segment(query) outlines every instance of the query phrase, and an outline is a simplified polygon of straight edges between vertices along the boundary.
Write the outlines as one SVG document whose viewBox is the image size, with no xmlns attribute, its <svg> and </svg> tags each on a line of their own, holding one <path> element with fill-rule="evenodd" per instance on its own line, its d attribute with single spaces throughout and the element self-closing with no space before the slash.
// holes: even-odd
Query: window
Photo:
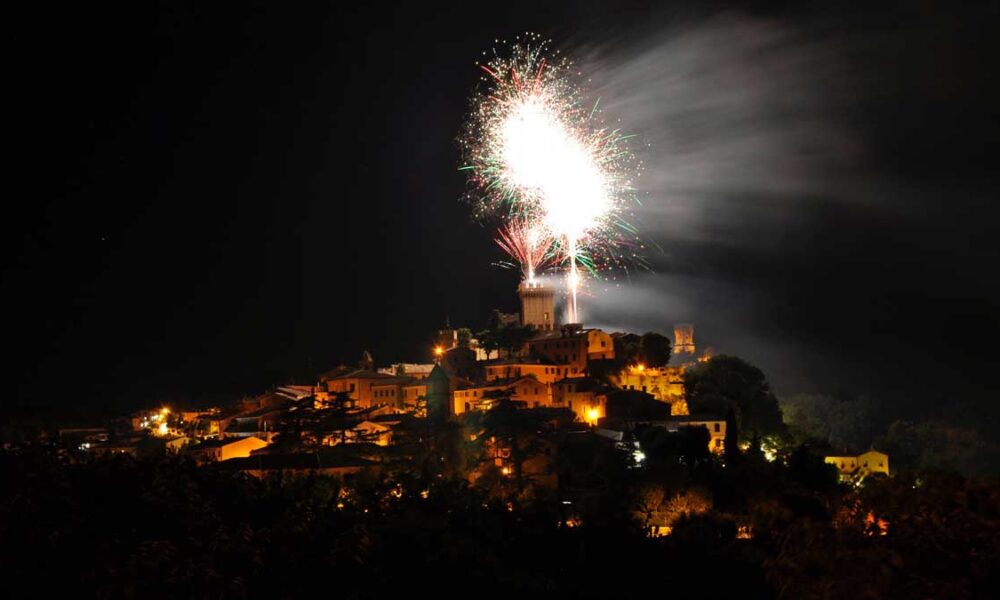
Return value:
<svg viewBox="0 0 1000 600">
<path fill-rule="evenodd" d="M 714 431 L 718 433 L 719 431 L 720 433 L 720 425 L 719 423 L 715 423 L 714 426 Z"/>
</svg>

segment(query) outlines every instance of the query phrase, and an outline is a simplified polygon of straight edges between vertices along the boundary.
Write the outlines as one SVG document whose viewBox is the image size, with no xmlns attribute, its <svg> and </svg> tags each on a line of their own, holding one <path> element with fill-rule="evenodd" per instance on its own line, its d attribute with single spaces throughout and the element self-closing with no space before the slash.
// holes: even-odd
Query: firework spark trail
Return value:
<svg viewBox="0 0 1000 600">
<path fill-rule="evenodd" d="M 478 216 L 517 220 L 516 230 L 544 230 L 557 242 L 549 244 L 563 259 L 551 262 L 568 265 L 569 321 L 577 321 L 576 298 L 581 279 L 578 262 L 594 275 L 608 267 L 636 261 L 635 247 L 642 244 L 623 216 L 634 196 L 631 181 L 634 159 L 620 131 L 606 128 L 600 120 L 596 103 L 588 109 L 583 107 L 576 87 L 569 80 L 571 65 L 557 56 L 547 57 L 547 42 L 530 35 L 512 45 L 509 57 L 497 55 L 482 67 L 484 88 L 474 99 L 473 110 L 462 139 L 466 169 L 474 190 L 472 199 Z M 502 234 L 497 243 L 520 263 L 526 276 L 532 279 L 540 264 L 523 243 Z"/>
<path fill-rule="evenodd" d="M 540 225 L 521 218 L 514 218 L 508 223 L 498 228 L 496 243 L 519 264 L 523 274 L 528 282 L 533 283 L 538 272 L 554 263 L 556 255 L 553 251 L 554 238 L 545 228 Z"/>
</svg>

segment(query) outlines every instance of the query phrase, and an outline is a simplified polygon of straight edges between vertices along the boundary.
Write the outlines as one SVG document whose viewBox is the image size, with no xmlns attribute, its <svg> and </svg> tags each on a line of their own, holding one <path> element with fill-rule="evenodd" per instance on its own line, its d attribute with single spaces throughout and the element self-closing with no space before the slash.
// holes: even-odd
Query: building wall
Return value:
<svg viewBox="0 0 1000 600">
<path fill-rule="evenodd" d="M 683 353 L 690 354 L 694 354 L 696 350 L 694 339 L 694 326 L 691 324 L 677 324 L 674 328 L 674 335 L 673 354 L 679 354 Z"/>
<path fill-rule="evenodd" d="M 486 397 L 488 392 L 507 390 L 512 400 L 525 402 L 529 408 L 533 407 L 552 406 L 551 386 L 527 377 L 515 383 L 501 386 L 491 385 L 483 385 L 454 391 L 452 395 L 453 401 L 454 413 L 459 414 L 476 409 L 476 405 Z"/>
<path fill-rule="evenodd" d="M 612 359 L 615 357 L 613 340 L 610 335 L 600 330 L 589 330 L 587 333 L 588 359 L 592 360 L 605 359 Z"/>
<path fill-rule="evenodd" d="M 529 341 L 528 346 L 531 353 L 544 357 L 560 365 L 567 371 L 566 376 L 573 376 L 583 374 L 587 365 L 589 347 L 587 335 L 578 335 L 577 336 L 546 339 Z"/>
<path fill-rule="evenodd" d="M 566 367 L 557 365 L 545 365 L 526 363 L 512 364 L 492 365 L 486 367 L 486 377 L 487 381 L 493 381 L 499 379 L 507 379 L 524 376 L 532 376 L 540 382 L 548 384 L 564 377 L 563 373 Z"/>
<path fill-rule="evenodd" d="M 708 430 L 710 438 L 709 441 L 709 450 L 716 453 L 722 453 L 724 450 L 724 443 L 726 431 L 726 420 L 709 420 L 707 421 L 688 421 L 680 422 L 681 425 L 688 426 L 703 426 Z"/>
<path fill-rule="evenodd" d="M 251 451 L 266 447 L 268 443 L 256 437 L 251 437 L 253 436 L 239 439 L 215 449 L 217 451 L 216 456 L 217 460 L 227 460 L 233 458 L 240 458 L 250 456 Z"/>
<path fill-rule="evenodd" d="M 416 406 L 421 398 L 426 398 L 427 392 L 427 384 L 416 384 L 414 385 L 407 385 L 402 387 L 402 399 L 404 407 L 412 406 Z"/>
<path fill-rule="evenodd" d="M 582 391 L 576 389 L 576 383 L 560 383 L 552 386 L 552 406 L 569 408 L 576 416 L 578 420 L 594 425 L 602 418 L 606 417 L 607 398 L 605 394 L 596 392 L 592 390 Z"/>
<path fill-rule="evenodd" d="M 611 378 L 616 386 L 622 389 L 643 391 L 650 394 L 656 399 L 671 404 L 671 415 L 688 415 L 688 410 L 684 399 L 683 367 L 646 368 L 641 367 L 627 367 Z"/>
<path fill-rule="evenodd" d="M 381 381 L 378 379 L 374 379 L 355 377 L 349 378 L 327 380 L 326 384 L 328 392 L 333 393 L 347 393 L 349 398 L 353 399 L 356 406 L 360 408 L 366 408 L 371 406 L 375 403 L 373 392 L 373 387 Z"/>
<path fill-rule="evenodd" d="M 521 325 L 530 325 L 540 330 L 551 330 L 555 327 L 554 296 L 554 291 L 539 284 L 522 282 L 518 289 L 521 300 Z"/>
<path fill-rule="evenodd" d="M 882 473 L 889 475 L 888 455 L 874 450 L 870 450 L 857 456 L 826 456 L 824 461 L 837 467 L 841 477 L 864 476 L 873 473 Z"/>
<path fill-rule="evenodd" d="M 871 450 L 858 456 L 859 467 L 865 474 L 878 473 L 889 475 L 889 468 L 888 455 L 874 450 Z"/>
<path fill-rule="evenodd" d="M 394 383 L 390 384 L 377 384 L 373 386 L 371 390 L 372 396 L 372 400 L 374 404 L 383 404 L 391 406 L 395 408 L 401 408 L 403 405 L 403 389 L 401 383 Z"/>
</svg>

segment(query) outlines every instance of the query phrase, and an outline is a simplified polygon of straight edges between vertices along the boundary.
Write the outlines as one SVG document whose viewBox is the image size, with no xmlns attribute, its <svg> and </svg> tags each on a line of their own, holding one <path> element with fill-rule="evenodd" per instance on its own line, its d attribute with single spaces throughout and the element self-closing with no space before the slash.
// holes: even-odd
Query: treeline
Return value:
<svg viewBox="0 0 1000 600">
<path fill-rule="evenodd" d="M 0 499 L 0 559 L 8 597 L 52 597 L 58 594 L 105 598 L 295 598 L 319 593 L 341 598 L 380 598 L 396 596 L 597 598 L 624 597 L 668 590 L 674 595 L 710 598 L 993 598 L 1000 571 L 1000 487 L 952 475 L 870 477 L 859 487 L 840 485 L 823 460 L 802 447 L 783 461 L 768 462 L 756 446 L 723 460 L 707 452 L 694 430 L 670 434 L 650 428 L 639 438 L 645 465 L 637 467 L 632 456 L 592 435 L 560 454 L 560 468 L 577 474 L 558 491 L 529 483 L 498 494 L 497 487 L 398 465 L 368 470 L 346 479 L 317 476 L 252 478 L 171 458 L 136 460 L 126 457 L 73 461 L 42 451 L 0 454 L 0 475 L 11 490 Z M 651 524 L 670 524 L 663 537 L 652 537 Z"/>
</svg>

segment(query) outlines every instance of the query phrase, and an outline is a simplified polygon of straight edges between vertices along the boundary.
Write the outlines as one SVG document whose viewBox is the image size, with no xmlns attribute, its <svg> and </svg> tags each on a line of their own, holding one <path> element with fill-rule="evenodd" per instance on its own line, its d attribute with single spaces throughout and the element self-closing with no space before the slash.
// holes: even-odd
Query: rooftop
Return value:
<svg viewBox="0 0 1000 600">
<path fill-rule="evenodd" d="M 529 356 L 525 357 L 510 357 L 494 359 L 485 361 L 486 367 L 494 366 L 517 365 L 539 365 L 554 366 L 558 364 L 548 358 L 537 356 Z"/>
</svg>

